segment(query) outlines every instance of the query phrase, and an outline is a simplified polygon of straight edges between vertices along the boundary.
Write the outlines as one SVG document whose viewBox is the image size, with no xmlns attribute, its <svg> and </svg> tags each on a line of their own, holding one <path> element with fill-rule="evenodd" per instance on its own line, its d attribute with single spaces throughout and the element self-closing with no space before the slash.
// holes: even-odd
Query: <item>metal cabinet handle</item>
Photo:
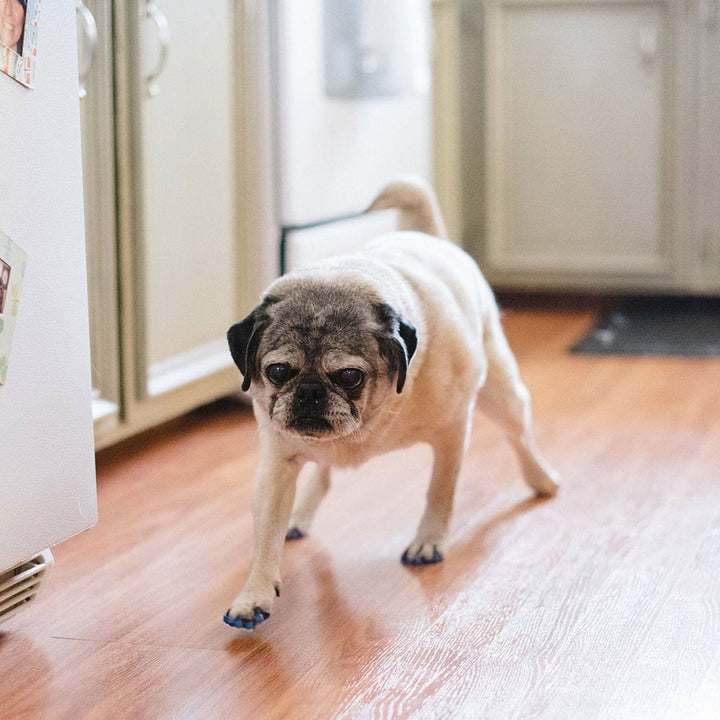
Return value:
<svg viewBox="0 0 720 720">
<path fill-rule="evenodd" d="M 160 47 L 160 56 L 156 67 L 154 71 L 146 76 L 146 82 L 147 92 L 150 97 L 154 97 L 158 95 L 160 91 L 158 80 L 163 71 L 167 61 L 170 39 L 169 25 L 166 17 L 153 0 L 146 3 L 146 18 L 151 19 L 155 23 Z"/>
<path fill-rule="evenodd" d="M 85 85 L 85 81 L 94 63 L 98 45 L 98 34 L 96 22 L 92 13 L 84 3 L 80 0 L 76 0 L 76 12 L 82 21 L 83 32 L 85 40 L 82 47 L 87 48 L 80 59 L 78 72 L 79 76 L 79 96 L 81 100 L 86 97 L 87 91 Z"/>
</svg>

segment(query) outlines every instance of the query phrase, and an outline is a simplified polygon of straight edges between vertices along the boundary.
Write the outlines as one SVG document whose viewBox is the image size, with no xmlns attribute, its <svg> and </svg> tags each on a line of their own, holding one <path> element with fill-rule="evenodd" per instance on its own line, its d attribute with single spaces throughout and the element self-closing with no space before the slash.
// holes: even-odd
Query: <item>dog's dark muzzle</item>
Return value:
<svg viewBox="0 0 720 720">
<path fill-rule="evenodd" d="M 293 416 L 292 427 L 301 433 L 315 434 L 330 431 L 332 427 L 329 421 L 325 418 L 328 408 L 328 390 L 323 384 L 315 382 L 304 382 L 296 387 L 292 411 Z"/>
</svg>

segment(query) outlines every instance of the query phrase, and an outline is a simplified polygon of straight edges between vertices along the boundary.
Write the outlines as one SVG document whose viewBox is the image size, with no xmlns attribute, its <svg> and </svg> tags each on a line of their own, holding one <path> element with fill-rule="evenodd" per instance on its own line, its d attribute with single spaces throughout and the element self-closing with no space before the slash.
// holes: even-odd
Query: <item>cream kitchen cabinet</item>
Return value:
<svg viewBox="0 0 720 720">
<path fill-rule="evenodd" d="M 119 329 L 114 140 L 112 26 L 112 6 L 101 0 L 79 0 L 76 4 L 78 25 L 80 104 L 85 221 L 86 254 L 87 258 L 93 395 L 93 414 L 97 436 L 112 432 L 119 426 L 121 397 L 120 378 Z"/>
<path fill-rule="evenodd" d="M 239 389 L 240 379 L 227 351 L 225 333 L 228 327 L 251 308 L 265 279 L 256 270 L 253 227 L 257 224 L 257 191 L 243 179 L 253 175 L 255 154 L 245 141 L 254 122 L 249 52 L 254 48 L 252 15 L 243 4 L 225 0 L 209 0 L 200 4 L 172 0 L 116 2 L 89 0 L 78 4 L 86 215 L 96 416 L 96 443 L 99 448 L 159 423 L 207 401 Z"/>
<path fill-rule="evenodd" d="M 708 292 L 720 289 L 719 153 L 720 149 L 720 63 L 717 0 L 682 2 L 674 0 L 558 0 L 488 0 L 463 7 L 462 57 L 463 137 L 463 217 L 465 245 L 478 256 L 488 277 L 497 286 Z"/>
</svg>

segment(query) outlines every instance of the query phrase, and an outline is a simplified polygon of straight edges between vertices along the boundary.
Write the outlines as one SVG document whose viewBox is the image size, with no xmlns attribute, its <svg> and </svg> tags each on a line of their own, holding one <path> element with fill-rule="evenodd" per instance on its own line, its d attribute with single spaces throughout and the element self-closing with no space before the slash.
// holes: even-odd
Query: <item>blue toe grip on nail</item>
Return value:
<svg viewBox="0 0 720 720">
<path fill-rule="evenodd" d="M 227 624 L 240 629 L 253 629 L 258 624 L 262 622 L 269 617 L 270 614 L 258 608 L 254 608 L 254 616 L 252 620 L 244 619 L 240 617 L 233 617 L 229 614 L 229 610 L 223 617 L 223 621 Z"/>
<path fill-rule="evenodd" d="M 401 562 L 406 565 L 415 566 L 419 566 L 438 563 L 443 560 L 443 555 L 436 549 L 434 549 L 433 554 L 431 558 L 425 558 L 421 556 L 410 556 L 406 551 L 401 558 Z"/>
<path fill-rule="evenodd" d="M 235 618 L 226 613 L 223 618 L 223 621 L 227 624 L 234 627 L 242 629 L 244 628 L 248 629 L 252 629 L 255 624 L 253 621 L 244 620 L 240 617 Z"/>
</svg>

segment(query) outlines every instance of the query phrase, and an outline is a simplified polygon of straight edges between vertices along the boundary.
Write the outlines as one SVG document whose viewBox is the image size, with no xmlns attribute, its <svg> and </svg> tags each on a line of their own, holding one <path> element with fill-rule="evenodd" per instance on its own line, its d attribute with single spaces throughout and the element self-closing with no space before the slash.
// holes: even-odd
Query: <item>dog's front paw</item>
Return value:
<svg viewBox="0 0 720 720">
<path fill-rule="evenodd" d="M 224 623 L 237 628 L 252 629 L 269 617 L 275 598 L 280 595 L 279 582 L 264 591 L 256 592 L 252 590 L 243 590 L 235 599 L 223 618 Z"/>
<path fill-rule="evenodd" d="M 425 542 L 419 542 L 415 541 L 406 549 L 401 558 L 401 562 L 406 565 L 416 566 L 440 563 L 444 558 L 442 547 L 439 543 Z"/>
</svg>

